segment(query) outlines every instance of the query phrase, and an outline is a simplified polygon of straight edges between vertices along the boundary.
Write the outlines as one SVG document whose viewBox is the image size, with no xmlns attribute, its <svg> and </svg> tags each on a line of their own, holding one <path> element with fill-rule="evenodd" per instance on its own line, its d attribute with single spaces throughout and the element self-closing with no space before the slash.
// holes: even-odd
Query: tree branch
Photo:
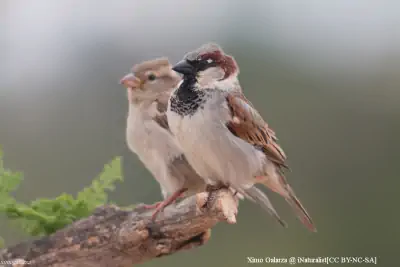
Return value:
<svg viewBox="0 0 400 267">
<path fill-rule="evenodd" d="M 15 262 L 7 266 L 68 267 L 72 266 L 81 267 L 104 267 L 108 266 L 127 267 L 156 258 L 203 245 L 210 237 L 212 228 L 218 221 L 236 222 L 237 206 L 238 202 L 229 190 L 223 189 L 210 194 L 201 193 L 184 200 L 176 206 L 167 207 L 163 212 L 159 214 L 155 222 L 151 221 L 151 210 L 146 210 L 141 204 L 132 210 L 124 210 L 114 206 L 101 206 L 89 217 L 78 221 L 63 229 L 49 236 L 29 242 L 22 243 L 6 249 L 0 250 L 0 265 L 6 261 Z M 17 260 L 29 262 L 29 264 L 16 264 Z"/>
</svg>

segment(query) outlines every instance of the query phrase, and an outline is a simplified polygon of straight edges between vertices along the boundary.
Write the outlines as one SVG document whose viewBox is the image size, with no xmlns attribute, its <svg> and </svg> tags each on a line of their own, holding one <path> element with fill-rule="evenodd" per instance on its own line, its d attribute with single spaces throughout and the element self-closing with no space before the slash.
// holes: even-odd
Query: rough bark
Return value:
<svg viewBox="0 0 400 267">
<path fill-rule="evenodd" d="M 127 267 L 156 258 L 203 245 L 210 237 L 211 229 L 217 222 L 224 221 L 235 224 L 237 211 L 237 200 L 228 190 L 224 189 L 215 192 L 210 196 L 206 193 L 202 193 L 184 200 L 177 205 L 168 207 L 159 215 L 155 221 L 151 221 L 151 210 L 147 210 L 140 205 L 132 210 L 126 210 L 113 206 L 101 206 L 90 217 L 77 221 L 49 236 L 36 240 L 19 244 L 0 251 L 0 266 L 31 266 L 43 267 L 47 266 L 58 267 L 74 266 L 79 267 L 104 267 L 108 266 L 117 267 Z M 12 263 L 8 265 L 5 261 Z"/>
</svg>

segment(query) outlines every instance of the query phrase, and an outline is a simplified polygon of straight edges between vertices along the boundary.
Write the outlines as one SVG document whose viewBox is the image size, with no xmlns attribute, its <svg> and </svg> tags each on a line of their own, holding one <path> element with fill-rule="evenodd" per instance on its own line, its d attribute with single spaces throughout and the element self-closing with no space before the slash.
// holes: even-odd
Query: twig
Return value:
<svg viewBox="0 0 400 267">
<path fill-rule="evenodd" d="M 159 214 L 155 222 L 151 221 L 151 212 L 140 205 L 132 210 L 124 210 L 114 206 L 101 206 L 89 217 L 78 221 L 63 229 L 49 236 L 29 242 L 22 243 L 6 249 L 0 250 L 0 266 L 29 266 L 43 267 L 47 266 L 58 267 L 74 266 L 79 267 L 104 267 L 108 266 L 117 267 L 127 267 L 159 257 L 200 246 L 206 243 L 211 234 L 211 229 L 217 222 L 224 221 L 235 224 L 237 211 L 237 201 L 229 190 L 223 189 L 213 193 L 213 197 L 209 198 L 207 193 L 201 193 L 184 200 L 176 206 L 167 207 L 164 212 Z M 13 262 L 13 264 L 5 265 L 4 261 Z"/>
</svg>

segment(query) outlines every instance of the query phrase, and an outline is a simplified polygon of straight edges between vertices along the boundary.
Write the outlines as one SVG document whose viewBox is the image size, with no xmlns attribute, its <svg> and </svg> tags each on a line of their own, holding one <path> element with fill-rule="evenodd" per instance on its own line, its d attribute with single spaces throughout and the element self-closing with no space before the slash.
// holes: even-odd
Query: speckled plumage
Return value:
<svg viewBox="0 0 400 267">
<path fill-rule="evenodd" d="M 231 187 L 248 198 L 259 204 L 284 226 L 285 224 L 275 210 L 265 193 L 258 189 L 254 184 L 262 184 L 283 196 L 293 208 L 301 220 L 310 230 L 316 231 L 311 218 L 296 196 L 283 175 L 282 168 L 286 168 L 286 156 L 278 144 L 275 134 L 265 122 L 249 101 L 244 97 L 237 78 L 238 72 L 237 64 L 231 56 L 225 54 L 213 45 L 205 45 L 200 48 L 187 54 L 183 60 L 172 68 L 176 71 L 182 73 L 184 81 L 180 85 L 173 93 L 170 99 L 167 114 L 171 130 L 182 148 L 189 162 L 200 176 L 206 179 L 207 183 L 222 183 Z M 196 100 L 202 98 L 201 109 L 196 105 L 190 106 Z M 192 106 L 193 110 L 186 110 Z M 188 95 L 192 97 L 182 97 Z"/>
<path fill-rule="evenodd" d="M 171 111 L 175 112 L 182 116 L 186 116 L 186 115 L 190 116 L 194 114 L 199 108 L 204 108 L 204 104 L 209 96 L 206 90 L 197 90 L 194 86 L 193 82 L 188 80 L 184 81 L 182 86 L 189 86 L 188 90 L 176 90 L 176 94 L 172 94 L 170 100 L 170 105 Z"/>
</svg>

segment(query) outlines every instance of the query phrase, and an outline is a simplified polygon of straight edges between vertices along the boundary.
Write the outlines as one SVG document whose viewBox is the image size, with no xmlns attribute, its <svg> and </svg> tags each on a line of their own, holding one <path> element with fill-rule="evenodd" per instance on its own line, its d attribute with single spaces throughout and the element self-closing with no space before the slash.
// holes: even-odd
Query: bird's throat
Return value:
<svg viewBox="0 0 400 267">
<path fill-rule="evenodd" d="M 176 93 L 176 98 L 177 96 L 178 100 L 184 102 L 189 100 L 196 96 L 198 94 L 198 90 L 195 87 L 197 80 L 195 76 L 185 76 L 179 88 Z"/>
<path fill-rule="evenodd" d="M 189 77 L 184 77 L 184 79 L 180 86 L 175 92 L 171 100 L 171 110 L 183 116 L 188 115 L 193 115 L 198 109 L 202 107 L 205 101 L 205 92 L 196 88 L 197 80 L 195 76 L 187 76 Z"/>
</svg>

